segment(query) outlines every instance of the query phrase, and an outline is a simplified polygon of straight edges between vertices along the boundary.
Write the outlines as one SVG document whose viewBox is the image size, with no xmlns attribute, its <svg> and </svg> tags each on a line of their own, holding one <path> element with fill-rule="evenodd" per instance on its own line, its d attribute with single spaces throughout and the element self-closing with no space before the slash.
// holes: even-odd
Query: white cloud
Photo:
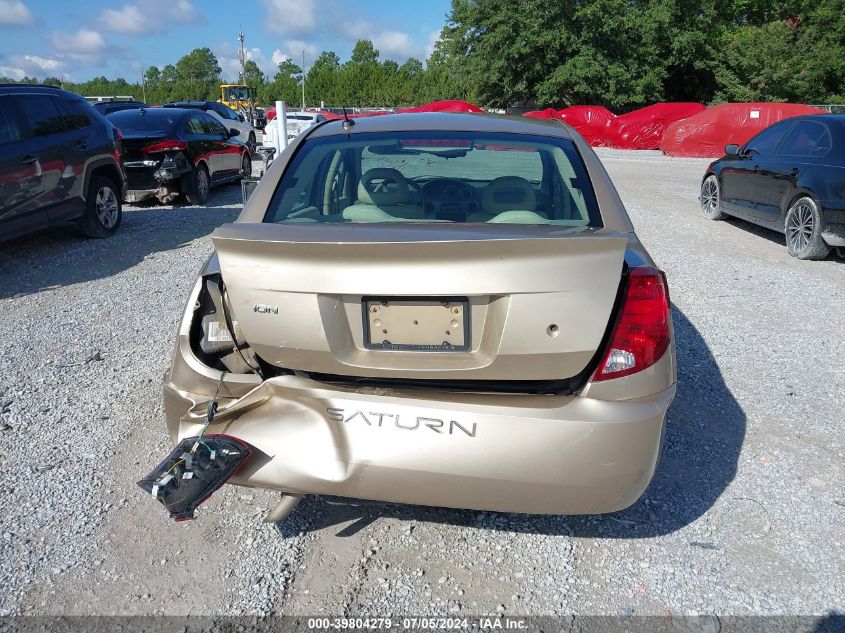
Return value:
<svg viewBox="0 0 845 633">
<path fill-rule="evenodd" d="M 189 0 L 137 0 L 136 2 L 124 4 L 120 9 L 106 9 L 101 13 L 100 18 L 110 30 L 131 35 L 139 35 L 166 31 L 170 27 L 176 24 L 192 24 L 202 22 L 203 18 Z"/>
<path fill-rule="evenodd" d="M 266 12 L 266 16 L 263 23 L 270 32 L 279 34 L 308 33 L 314 31 L 317 26 L 317 4 L 316 0 L 262 0 Z"/>
<path fill-rule="evenodd" d="M 54 33 L 52 37 L 53 44 L 58 51 L 64 52 L 73 55 L 83 55 L 88 56 L 98 54 L 106 48 L 106 43 L 102 35 L 98 32 L 90 29 L 83 28 L 71 35 L 60 33 Z"/>
<path fill-rule="evenodd" d="M 371 38 L 375 47 L 379 50 L 382 58 L 396 58 L 405 59 L 411 57 L 418 57 L 423 49 L 405 32 L 390 30 L 385 30 L 374 34 Z"/>
<path fill-rule="evenodd" d="M 272 58 L 275 66 L 284 59 L 291 59 L 298 65 L 302 66 L 302 53 L 305 52 L 305 69 L 309 68 L 321 51 L 316 45 L 306 41 L 293 39 L 294 40 L 286 40 L 283 44 L 283 48 L 279 48 L 274 51 Z"/>
<path fill-rule="evenodd" d="M 26 26 L 34 23 L 35 21 L 31 13 L 24 3 L 19 0 L 0 0 L 0 26 Z"/>
<path fill-rule="evenodd" d="M 425 58 L 428 59 L 432 54 L 438 41 L 440 40 L 441 33 L 440 29 L 432 31 L 430 34 L 428 42 L 425 49 Z"/>
<path fill-rule="evenodd" d="M 407 32 L 390 29 L 379 29 L 366 20 L 360 19 L 344 23 L 341 27 L 342 33 L 348 38 L 354 40 L 366 39 L 372 41 L 375 47 L 379 51 L 381 59 L 393 59 L 399 61 L 403 61 L 410 57 L 424 58 L 426 51 L 426 47 L 419 45 Z"/>
<path fill-rule="evenodd" d="M 21 68 L 6 66 L 0 66 L 0 75 L 14 79 L 18 80 L 22 79 L 26 76 L 26 72 Z"/>
<path fill-rule="evenodd" d="M 237 79 L 240 72 L 240 63 L 238 54 L 239 48 L 228 43 L 224 43 L 216 47 L 213 51 L 218 60 L 222 70 L 222 75 L 224 79 Z M 257 47 L 245 49 L 247 60 L 253 60 L 265 74 L 271 79 L 276 73 L 278 62 L 274 61 L 275 53 L 269 58 Z"/>
<path fill-rule="evenodd" d="M 59 59 L 43 57 L 35 55 L 24 54 L 10 56 L 5 59 L 6 64 L 0 67 L 0 74 L 6 75 L 18 79 L 23 78 L 23 76 L 35 76 L 43 78 L 49 75 L 58 76 L 64 76 L 63 71 L 65 67 L 65 62 Z"/>
</svg>

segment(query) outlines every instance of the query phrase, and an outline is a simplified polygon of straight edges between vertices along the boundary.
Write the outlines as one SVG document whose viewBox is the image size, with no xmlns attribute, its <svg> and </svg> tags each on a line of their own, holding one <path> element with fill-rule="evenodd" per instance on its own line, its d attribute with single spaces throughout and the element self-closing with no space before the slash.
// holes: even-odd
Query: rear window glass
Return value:
<svg viewBox="0 0 845 633">
<path fill-rule="evenodd" d="M 119 111 L 108 115 L 107 117 L 112 124 L 121 129 L 126 130 L 169 130 L 185 114 L 177 110 L 158 108 L 150 109 L 140 109 Z"/>
<path fill-rule="evenodd" d="M 420 222 L 498 223 L 567 226 L 602 226 L 593 190 L 580 156 L 570 140 L 559 138 L 510 134 L 431 132 L 408 132 L 341 135 L 306 140 L 283 175 L 265 217 L 265 222 L 284 223 L 330 222 L 335 223 Z"/>
</svg>

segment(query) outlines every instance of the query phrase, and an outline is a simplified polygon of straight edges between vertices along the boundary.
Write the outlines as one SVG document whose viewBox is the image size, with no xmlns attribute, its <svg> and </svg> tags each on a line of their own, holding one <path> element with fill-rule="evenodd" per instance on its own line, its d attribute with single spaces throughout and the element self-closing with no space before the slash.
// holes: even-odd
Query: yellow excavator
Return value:
<svg viewBox="0 0 845 633">
<path fill-rule="evenodd" d="M 221 95 L 219 102 L 237 112 L 244 113 L 253 125 L 258 129 L 262 129 L 263 110 L 257 107 L 256 96 L 256 89 L 245 84 L 220 84 Z"/>
</svg>

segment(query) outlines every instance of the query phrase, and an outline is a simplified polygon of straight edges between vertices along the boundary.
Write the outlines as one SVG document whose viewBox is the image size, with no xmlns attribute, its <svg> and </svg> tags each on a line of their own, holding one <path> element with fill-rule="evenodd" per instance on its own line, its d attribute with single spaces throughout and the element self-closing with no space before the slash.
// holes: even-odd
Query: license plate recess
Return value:
<svg viewBox="0 0 845 633">
<path fill-rule="evenodd" d="M 382 297 L 368 296 L 362 298 L 362 310 L 365 347 L 369 349 L 393 351 L 457 352 L 469 350 L 470 332 L 469 303 L 467 297 Z"/>
</svg>

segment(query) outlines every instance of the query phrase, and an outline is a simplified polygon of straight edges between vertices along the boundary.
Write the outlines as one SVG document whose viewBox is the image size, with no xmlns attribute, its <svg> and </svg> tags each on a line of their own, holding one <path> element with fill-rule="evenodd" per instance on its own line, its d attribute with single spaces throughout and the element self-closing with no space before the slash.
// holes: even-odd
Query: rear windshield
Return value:
<svg viewBox="0 0 845 633">
<path fill-rule="evenodd" d="M 107 115 L 108 120 L 115 126 L 123 130 L 168 130 L 185 114 L 179 110 L 159 108 L 149 109 L 148 108 L 117 111 Z"/>
<path fill-rule="evenodd" d="M 364 133 L 305 140 L 284 174 L 265 215 L 265 222 L 284 223 L 329 222 L 333 223 L 442 222 L 575 226 L 602 226 L 593 190 L 582 161 L 573 143 L 567 139 L 512 134 L 424 132 L 400 133 Z"/>
</svg>

